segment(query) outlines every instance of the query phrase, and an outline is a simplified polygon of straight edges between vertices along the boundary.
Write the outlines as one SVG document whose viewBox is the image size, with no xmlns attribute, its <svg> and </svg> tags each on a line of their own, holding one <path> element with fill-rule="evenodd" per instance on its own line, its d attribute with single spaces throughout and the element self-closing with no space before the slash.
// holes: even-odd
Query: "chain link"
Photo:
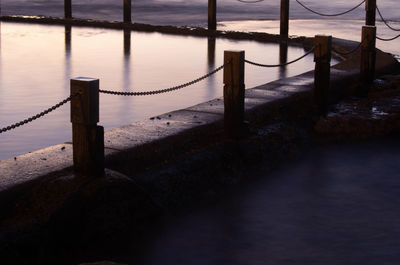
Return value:
<svg viewBox="0 0 400 265">
<path fill-rule="evenodd" d="M 55 110 L 71 100 L 71 96 L 69 96 L 69 97 L 65 99 L 57 104 L 33 116 L 19 122 L 6 127 L 0 129 L 0 134 L 7 131 L 12 130 L 16 128 L 31 122 L 37 119 L 42 117 L 47 114 Z"/>
<path fill-rule="evenodd" d="M 237 0 L 238 2 L 245 3 L 251 3 L 249 4 L 262 2 L 265 0 L 255 0 L 251 1 L 251 0 L 250 1 L 238 0 Z"/>
<path fill-rule="evenodd" d="M 360 48 L 362 44 L 365 40 L 364 40 L 358 44 L 357 47 L 356 47 L 353 49 L 347 52 L 341 52 L 337 50 L 334 48 L 332 48 L 333 51 L 338 54 L 343 56 L 348 55 L 349 55 L 355 52 Z"/>
<path fill-rule="evenodd" d="M 254 62 L 247 60 L 245 60 L 246 63 L 257 66 L 262 67 L 271 67 L 269 68 L 276 67 L 280 67 L 288 65 L 296 62 L 302 59 L 314 51 L 315 46 L 313 47 L 303 55 L 296 59 L 286 63 L 281 64 L 271 65 L 262 64 Z"/>
<path fill-rule="evenodd" d="M 326 14 L 315 11 L 305 5 L 298 0 L 295 1 L 302 6 L 302 7 L 311 12 L 318 15 L 323 16 L 331 17 L 336 16 L 340 16 L 348 13 L 356 9 L 362 5 L 365 1 L 365 0 L 362 1 L 361 3 L 354 7 L 348 10 L 341 13 L 333 14 Z"/>
<path fill-rule="evenodd" d="M 379 6 L 376 6 L 376 10 L 377 10 L 380 17 L 386 26 L 390 29 L 394 31 L 400 31 L 400 29 L 396 29 L 390 26 L 386 20 L 385 20 L 378 7 Z"/>
<path fill-rule="evenodd" d="M 229 62 L 228 62 L 205 75 L 194 80 L 180 85 L 165 89 L 156 90 L 152 91 L 138 92 L 125 92 L 117 91 L 103 90 L 99 90 L 100 93 L 115 95 L 126 96 L 140 96 L 153 95 L 165 93 L 184 88 L 190 86 L 203 80 L 211 76 L 216 73 L 222 69 L 227 65 L 231 63 Z"/>
<path fill-rule="evenodd" d="M 400 37 L 400 34 L 392 38 L 387 39 L 376 36 L 376 38 L 382 41 L 392 41 Z"/>
</svg>

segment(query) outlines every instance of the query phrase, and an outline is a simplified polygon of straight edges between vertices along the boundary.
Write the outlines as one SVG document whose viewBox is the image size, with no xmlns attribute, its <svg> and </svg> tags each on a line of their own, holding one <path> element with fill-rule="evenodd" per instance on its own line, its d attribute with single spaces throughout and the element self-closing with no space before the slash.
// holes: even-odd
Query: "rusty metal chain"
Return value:
<svg viewBox="0 0 400 265">
<path fill-rule="evenodd" d="M 99 90 L 100 93 L 115 95 L 126 96 L 140 96 L 153 95 L 165 93 L 184 88 L 199 82 L 211 76 L 219 71 L 231 62 L 228 62 L 205 75 L 194 80 L 180 85 L 165 89 L 141 92 L 125 92 L 117 91 L 103 90 Z"/>
<path fill-rule="evenodd" d="M 343 52 L 336 50 L 338 49 L 332 48 L 332 52 L 333 51 L 338 54 L 343 56 L 352 54 L 353 53 L 357 51 L 362 45 L 362 43 L 366 40 L 361 41 L 354 49 L 353 49 L 347 52 Z"/>
<path fill-rule="evenodd" d="M 348 13 L 356 9 L 360 6 L 365 2 L 365 0 L 361 2 L 361 3 L 354 7 L 346 11 L 340 13 L 334 14 L 326 14 L 315 11 L 299 1 L 300 0 L 296 0 L 297 3 L 307 10 L 315 14 L 322 16 L 332 17 L 335 16 L 340 16 Z"/>
<path fill-rule="evenodd" d="M 31 122 L 37 119 L 42 117 L 47 114 L 55 110 L 71 100 L 72 96 L 69 96 L 69 97 L 65 99 L 53 106 L 35 115 L 17 123 L 15 123 L 11 125 L 0 129 L 0 134 L 4 132 L 9 131 L 26 124 Z"/>
<path fill-rule="evenodd" d="M 392 28 L 394 27 L 390 26 L 388 22 L 386 21 L 388 20 L 385 20 L 378 7 L 379 6 L 376 6 L 376 10 L 377 10 L 379 15 L 381 19 L 388 28 L 394 31 L 400 31 L 400 29 Z"/>
<path fill-rule="evenodd" d="M 288 65 L 296 62 L 302 59 L 314 51 L 315 46 L 313 47 L 303 55 L 296 59 L 286 63 L 280 64 L 271 65 L 263 64 L 258 63 L 247 60 L 245 60 L 246 63 L 257 66 L 262 67 L 280 67 Z"/>
<path fill-rule="evenodd" d="M 251 3 L 249 4 L 262 2 L 265 0 L 251 0 L 247 1 L 243 0 L 237 0 L 238 2 L 245 3 Z"/>
<path fill-rule="evenodd" d="M 396 36 L 395 37 L 386 39 L 387 38 L 382 38 L 378 36 L 376 36 L 376 39 L 383 41 L 392 41 L 400 37 L 400 34 Z"/>
</svg>

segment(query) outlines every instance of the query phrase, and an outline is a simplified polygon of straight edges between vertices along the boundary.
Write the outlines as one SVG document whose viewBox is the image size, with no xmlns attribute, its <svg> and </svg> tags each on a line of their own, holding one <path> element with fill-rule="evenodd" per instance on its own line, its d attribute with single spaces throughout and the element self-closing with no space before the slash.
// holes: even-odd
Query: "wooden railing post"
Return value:
<svg viewBox="0 0 400 265">
<path fill-rule="evenodd" d="M 314 61 L 315 61 L 314 84 L 314 102 L 318 109 L 319 114 L 324 116 L 327 114 L 328 106 L 328 92 L 330 85 L 330 67 L 331 57 L 332 37 L 324 35 L 316 35 L 315 38 Z"/>
<path fill-rule="evenodd" d="M 365 25 L 375 26 L 376 18 L 376 0 L 366 0 L 365 5 L 366 14 Z"/>
<path fill-rule="evenodd" d="M 288 38 L 289 24 L 289 0 L 281 0 L 280 20 L 280 35 L 282 39 L 284 39 Z"/>
<path fill-rule="evenodd" d="M 73 149 L 73 155 L 74 169 L 77 173 L 89 176 L 101 176 L 104 172 L 104 128 L 96 125 L 99 120 L 99 80 L 90 78 L 78 77 L 80 78 L 71 79 L 71 117 L 72 127 Z"/>
<path fill-rule="evenodd" d="M 123 22 L 127 23 L 131 23 L 132 22 L 131 15 L 131 0 L 123 0 Z"/>
<path fill-rule="evenodd" d="M 64 0 L 64 15 L 65 19 L 71 19 L 72 17 L 72 0 Z"/>
<path fill-rule="evenodd" d="M 211 30 L 216 30 L 216 8 L 217 10 L 216 4 L 216 0 L 208 0 L 208 29 Z"/>
<path fill-rule="evenodd" d="M 233 139 L 241 137 L 244 129 L 244 95 L 245 91 L 244 76 L 244 65 L 245 51 L 224 51 L 224 64 L 226 64 L 223 75 L 224 89 L 224 128 L 226 136 Z"/>
<path fill-rule="evenodd" d="M 376 26 L 362 26 L 361 49 L 361 54 L 360 73 L 360 77 L 363 87 L 362 95 L 368 92 L 368 85 L 372 84 L 374 79 L 375 71 L 376 51 L 375 47 L 376 43 Z"/>
</svg>

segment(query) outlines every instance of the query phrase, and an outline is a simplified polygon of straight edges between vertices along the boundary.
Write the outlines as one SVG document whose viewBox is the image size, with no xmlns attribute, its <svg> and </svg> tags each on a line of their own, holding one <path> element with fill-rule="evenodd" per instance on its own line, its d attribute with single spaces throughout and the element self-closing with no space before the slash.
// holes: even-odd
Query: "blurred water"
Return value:
<svg viewBox="0 0 400 265">
<path fill-rule="evenodd" d="M 206 25 L 207 21 L 207 10 L 208 0 L 132 0 L 132 5 L 133 19 L 135 22 L 156 24 L 201 25 Z M 280 0 L 268 0 L 255 4 L 246 4 L 233 0 L 217 0 L 218 16 L 218 21 L 233 20 L 262 20 L 279 19 Z M 73 7 L 73 17 L 86 18 L 105 20 L 122 20 L 122 0 L 115 1 L 109 0 L 81 0 L 79 1 L 72 1 Z M 2 14 L 7 15 L 13 14 L 34 15 L 63 16 L 63 0 L 2 0 Z M 349 9 L 359 4 L 362 0 L 341 0 L 337 1 L 321 0 L 301 0 L 301 2 L 314 9 L 324 13 L 338 13 Z M 400 21 L 400 8 L 397 0 L 379 0 L 377 4 L 387 19 Z M 290 3 L 290 15 L 291 19 L 304 19 L 321 18 L 307 11 L 293 0 Z M 342 19 L 364 19 L 364 4 L 361 7 L 347 15 L 340 17 Z"/>
<path fill-rule="evenodd" d="M 249 41 L 233 41 L 225 39 L 213 39 L 168 35 L 156 33 L 125 32 L 118 30 L 109 30 L 77 27 L 51 26 L 2 22 L 0 40 L 0 128 L 24 119 L 45 109 L 69 96 L 69 78 L 84 76 L 99 78 L 101 89 L 129 91 L 144 91 L 162 89 L 184 83 L 199 77 L 221 65 L 223 61 L 223 50 L 246 50 L 246 57 L 253 60 L 274 64 L 279 63 L 279 45 L 260 43 Z M 147 118 L 170 111 L 187 107 L 218 97 L 222 96 L 222 71 L 197 84 L 178 91 L 160 95 L 139 97 L 123 97 L 102 94 L 100 98 L 100 124 L 108 128 L 116 127 Z M 51 145 L 71 140 L 71 126 L 69 120 L 69 103 L 43 118 L 12 131 L 0 134 L 0 160 L 11 157 Z M 297 63 L 288 67 L 266 69 L 250 66 L 246 67 L 246 86 L 250 88 L 286 76 L 291 76 L 313 69 L 313 55 L 309 56 Z M 305 53 L 302 47 L 288 47 L 288 60 L 295 59 Z"/>
<path fill-rule="evenodd" d="M 154 237 L 148 238 L 143 251 L 133 248 L 114 259 L 126 264 L 155 265 L 161 264 L 166 265 L 182 264 L 193 265 L 293 265 L 374 265 L 378 264 L 393 265 L 400 264 L 400 212 L 398 211 L 400 186 L 399 174 L 400 170 L 400 140 L 389 139 L 385 140 L 319 146 L 303 153 L 298 161 L 271 174 L 268 170 L 269 161 L 263 161 L 263 165 L 247 173 L 254 180 L 247 185 L 241 185 L 230 195 L 225 194 L 223 200 L 204 209 L 196 209 L 183 216 L 169 218 Z"/>
<path fill-rule="evenodd" d="M 9 125 L 39 111 L 68 96 L 68 79 L 77 76 L 99 77 L 103 88 L 119 88 L 151 89 L 164 88 L 191 80 L 218 66 L 222 61 L 222 51 L 229 48 L 246 50 L 248 58 L 263 62 L 278 63 L 278 46 L 257 44 L 250 42 L 233 42 L 225 40 L 216 40 L 214 49 L 211 40 L 189 37 L 175 37 L 156 34 L 132 33 L 128 45 L 124 48 L 124 34 L 119 31 L 96 29 L 72 28 L 71 42 L 65 41 L 70 38 L 63 27 L 4 23 L 0 23 L 0 126 Z M 102 96 L 101 123 L 108 129 L 164 112 L 192 105 L 222 95 L 220 74 L 198 85 L 177 94 L 153 96 L 151 102 L 145 98 L 119 99 Z M 70 128 L 68 122 L 68 105 L 55 113 L 22 128 L 0 136 L 0 160 L 70 139 Z M 186 25 L 205 26 L 207 22 L 207 0 L 133 0 L 133 21 L 157 25 Z M 218 28 L 223 29 L 277 33 L 279 26 L 279 0 L 268 0 L 255 4 L 244 4 L 234 0 L 218 0 Z M 328 20 L 310 13 L 292 0 L 290 8 L 290 25 L 289 34 L 311 36 L 322 33 L 358 41 L 365 8 L 362 6 L 350 14 Z M 63 16 L 63 0 L 0 0 L 1 14 Z M 106 20 L 122 20 L 122 1 L 100 0 L 73 1 L 73 17 Z M 246 83 L 249 88 L 281 77 L 293 75 L 312 69 L 312 56 L 285 69 L 259 69 L 249 66 L 246 75 Z M 302 0 L 308 6 L 323 13 L 339 13 L 356 5 L 361 1 L 328 1 Z M 396 0 L 380 0 L 378 4 L 385 18 L 390 19 L 393 26 L 400 29 L 400 8 Z M 378 47 L 388 52 L 399 55 L 400 39 L 390 42 L 377 41 Z M 385 38 L 394 36 L 398 33 L 387 29 L 383 23 L 378 22 L 378 35 Z M 303 53 L 302 49 L 294 48 L 289 50 L 289 60 Z M 216 57 L 213 63 L 208 62 L 211 57 Z M 177 62 L 171 67 L 168 61 Z M 210 49 L 215 55 L 209 55 Z M 21 97 L 28 99 L 21 102 Z M 191 52 L 192 48 L 196 49 L 195 53 Z"/>
</svg>

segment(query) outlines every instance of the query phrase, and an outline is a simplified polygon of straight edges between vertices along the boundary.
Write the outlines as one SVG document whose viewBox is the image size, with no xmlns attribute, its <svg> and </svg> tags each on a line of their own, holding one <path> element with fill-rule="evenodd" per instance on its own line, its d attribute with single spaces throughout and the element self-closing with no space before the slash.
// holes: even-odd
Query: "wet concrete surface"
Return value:
<svg viewBox="0 0 400 265">
<path fill-rule="evenodd" d="M 400 264 L 400 215 L 398 208 L 400 201 L 400 139 L 390 138 L 349 143 L 323 144 L 304 151 L 301 159 L 266 176 L 268 171 L 262 165 L 248 173 L 254 180 L 239 187 L 221 201 L 202 209 L 198 209 L 184 215 L 170 218 L 162 225 L 155 237 L 149 240 L 145 251 L 134 251 L 135 255 L 131 256 L 129 250 L 115 260 L 128 264 L 222 264 L 322 264 L 331 265 L 372 264 Z"/>
</svg>

